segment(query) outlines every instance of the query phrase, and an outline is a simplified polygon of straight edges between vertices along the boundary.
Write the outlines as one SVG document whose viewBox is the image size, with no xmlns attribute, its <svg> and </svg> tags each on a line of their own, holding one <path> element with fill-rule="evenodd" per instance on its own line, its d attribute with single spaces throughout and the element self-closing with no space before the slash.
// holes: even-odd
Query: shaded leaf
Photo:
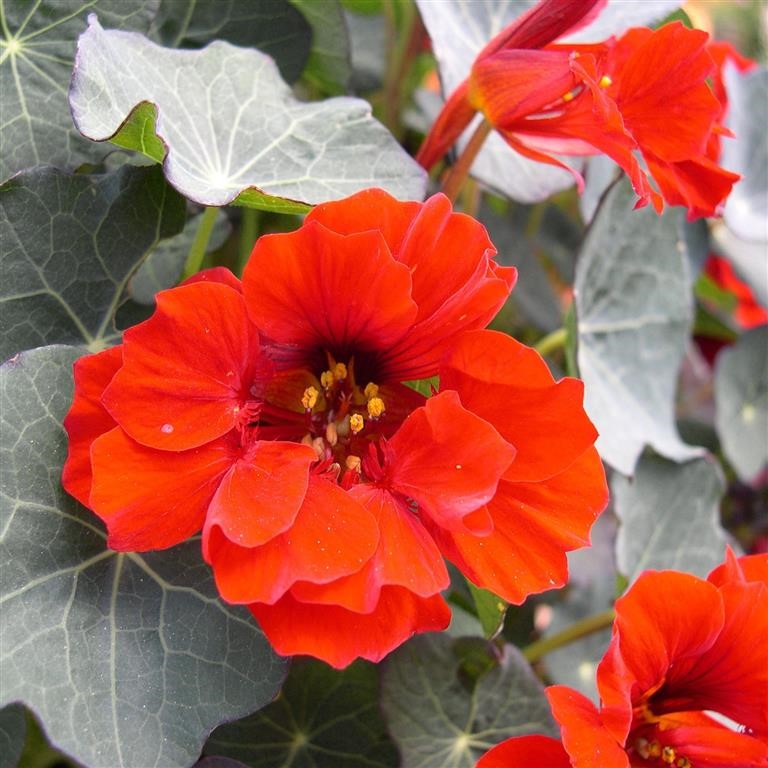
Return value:
<svg viewBox="0 0 768 768">
<path fill-rule="evenodd" d="M 488 0 L 482 3 L 471 0 L 455 0 L 449 3 L 441 3 L 430 0 L 416 0 L 420 13 L 431 38 L 438 63 L 444 95 L 450 95 L 469 74 L 474 59 L 487 42 L 522 13 L 535 5 L 537 0 Z M 496 133 L 489 136 L 472 168 L 472 175 L 494 190 L 521 202 L 537 202 L 557 191 L 573 186 L 573 177 L 566 171 L 529 160 L 511 150 Z M 675 0 L 653 0 L 640 3 L 627 3 L 620 0 L 611 0 L 596 22 L 580 36 L 594 43 L 631 26 L 658 20 L 682 3 Z M 569 158 L 569 164 L 578 169 L 584 164 L 577 158 Z M 474 129 L 472 126 L 459 145 L 463 147 Z"/>
<path fill-rule="evenodd" d="M 271 58 L 255 50 L 245 50 L 217 40 L 201 51 L 175 51 L 159 47 L 140 35 L 103 29 L 93 15 L 88 29 L 80 38 L 70 97 L 75 124 L 87 137 L 99 141 L 115 138 L 127 118 L 143 103 L 151 103 L 157 113 L 154 128 L 167 149 L 163 165 L 168 181 L 187 197 L 203 205 L 220 206 L 235 201 L 240 204 L 286 212 L 305 212 L 308 205 L 342 197 L 367 187 L 378 186 L 401 198 L 421 198 L 425 188 L 425 173 L 371 115 L 370 105 L 362 100 L 340 97 L 312 103 L 299 103 L 279 75 Z M 145 143 L 121 133 L 116 142 L 142 152 Z"/>
<path fill-rule="evenodd" d="M 617 572 L 614 557 L 616 533 L 616 518 L 607 511 L 602 513 L 590 531 L 591 547 L 567 552 L 569 577 L 567 586 L 553 595 L 552 612 L 552 621 L 543 634 L 544 639 L 565 629 L 575 622 L 605 611 L 612 607 L 616 593 Z M 597 704 L 599 698 L 596 682 L 596 669 L 606 650 L 611 636 L 611 628 L 607 627 L 547 653 L 544 662 L 549 678 L 554 682 L 572 687 L 589 697 Z"/>
<path fill-rule="evenodd" d="M 553 723 L 543 689 L 527 663 L 513 646 L 506 646 L 498 659 L 496 647 L 484 641 L 454 640 L 442 634 L 430 634 L 415 637 L 385 661 L 382 682 L 382 707 L 393 738 L 401 750 L 403 768 L 473 768 L 478 758 L 491 746 L 508 737 L 532 732 L 553 733 Z M 478 654 L 483 654 L 490 669 L 470 686 L 462 674 L 464 660 L 470 658 L 476 668 Z"/>
<path fill-rule="evenodd" d="M 229 758 L 216 756 L 217 757 L 205 757 L 196 763 L 192 768 L 248 768 L 245 764 Z"/>
<path fill-rule="evenodd" d="M 82 32 L 88 11 L 97 10 L 106 23 L 115 28 L 146 31 L 157 9 L 159 0 L 41 0 L 34 3 L 15 0 L 0 0 L 0 16 L 3 20 L 0 54 L 0 92 L 3 100 L 0 133 L 0 180 L 19 170 L 42 163 L 73 167 L 102 157 L 107 150 L 82 139 L 74 129 L 67 99 L 67 90 L 71 76 L 77 36 Z"/>
<path fill-rule="evenodd" d="M 768 215 L 768 144 L 765 139 L 765 127 L 768 122 L 768 68 L 760 66 L 750 72 L 740 73 L 734 65 L 728 62 L 724 73 L 729 102 L 726 124 L 735 134 L 735 139 L 723 139 L 721 165 L 742 175 L 742 179 L 735 185 L 726 202 L 724 213 L 725 223 L 739 239 L 763 243 L 763 257 L 768 237 L 766 222 Z M 768 282 L 764 268 L 762 274 L 762 287 L 764 291 Z"/>
<path fill-rule="evenodd" d="M 684 444 L 679 437 L 674 422 L 674 400 L 678 371 L 685 351 L 693 315 L 688 261 L 681 233 L 682 210 L 669 208 L 661 218 L 650 208 L 632 210 L 636 198 L 628 182 L 622 180 L 606 194 L 584 241 L 576 270 L 575 299 L 578 322 L 578 367 L 585 384 L 585 408 L 600 434 L 596 444 L 603 459 L 624 474 L 630 475 L 646 444 L 667 458 L 682 461 L 702 452 Z"/>
<path fill-rule="evenodd" d="M 379 685 L 377 669 L 374 665 L 359 661 L 340 672 L 314 660 L 300 660 L 294 662 L 280 696 L 275 702 L 249 718 L 222 726 L 213 733 L 205 749 L 207 754 L 228 756 L 255 768 L 356 768 L 363 765 L 372 768 L 393 768 L 399 765 L 397 750 L 389 739 L 379 709 Z"/>
<path fill-rule="evenodd" d="M 304 79 L 328 93 L 339 94 L 346 92 L 351 74 L 350 43 L 341 3 L 337 0 L 325 0 L 321 4 L 311 0 L 290 0 L 293 6 L 299 9 L 312 28 L 312 44 L 309 59 L 303 74 Z"/>
<path fill-rule="evenodd" d="M 468 581 L 468 585 L 474 601 L 477 614 L 485 637 L 491 639 L 498 635 L 503 626 L 508 605 L 500 598 L 491 591 L 477 587 L 472 583 Z"/>
<path fill-rule="evenodd" d="M 26 718 L 24 708 L 16 703 L 0 709 L 0 768 L 15 768 L 24 747 L 26 735 Z"/>
<path fill-rule="evenodd" d="M 302 14 L 287 0 L 161 0 L 159 11 L 153 22 L 151 36 L 162 45 L 174 48 L 199 48 L 214 40 L 225 40 L 237 46 L 257 48 L 274 59 L 283 78 L 292 83 L 300 76 L 309 56 L 312 39 L 312 30 Z"/>
<path fill-rule="evenodd" d="M 645 569 L 675 569 L 703 577 L 723 559 L 726 540 L 719 521 L 719 504 L 724 491 L 724 480 L 718 464 L 709 457 L 678 464 L 647 453 L 639 462 L 633 480 L 614 473 L 611 485 L 613 493 L 615 513 L 621 522 L 616 544 L 618 570 L 632 582 Z"/>
<path fill-rule="evenodd" d="M 154 297 L 157 292 L 175 285 L 179 280 L 188 254 L 200 224 L 200 215 L 189 219 L 180 233 L 159 243 L 141 264 L 128 283 L 128 293 L 133 300 L 142 304 L 154 304 Z M 229 220 L 223 211 L 219 211 L 205 252 L 211 252 L 220 247 L 228 237 L 231 231 Z"/>
<path fill-rule="evenodd" d="M 768 325 L 764 325 L 743 334 L 734 345 L 720 352 L 716 360 L 715 380 L 716 428 L 725 454 L 742 480 L 749 483 L 768 465 Z"/>
<path fill-rule="evenodd" d="M 181 231 L 186 216 L 184 200 L 165 183 L 159 168 L 122 168 L 118 173 L 102 176 L 72 175 L 54 168 L 44 167 L 19 174 L 0 187 L 0 239 L 4 244 L 1 265 L 5 277 L 0 292 L 5 331 L 0 353 L 2 359 L 21 350 L 53 343 L 87 344 L 95 352 L 118 337 L 113 320 L 130 277 L 146 254 L 162 239 Z"/>
<path fill-rule="evenodd" d="M 2 400 L 2 462 L 0 660 L 2 703 L 21 700 L 36 713 L 53 743 L 86 765 L 143 768 L 189 766 L 197 757 L 210 730 L 224 720 L 240 717 L 269 702 L 280 686 L 285 668 L 245 610 L 220 603 L 210 572 L 201 559 L 197 539 L 165 552 L 119 554 L 105 548 L 105 536 L 98 520 L 62 491 L 59 479 L 67 443 L 60 421 L 69 406 L 72 391 L 71 365 L 83 350 L 61 345 L 20 353 L 0 368 Z"/>
</svg>

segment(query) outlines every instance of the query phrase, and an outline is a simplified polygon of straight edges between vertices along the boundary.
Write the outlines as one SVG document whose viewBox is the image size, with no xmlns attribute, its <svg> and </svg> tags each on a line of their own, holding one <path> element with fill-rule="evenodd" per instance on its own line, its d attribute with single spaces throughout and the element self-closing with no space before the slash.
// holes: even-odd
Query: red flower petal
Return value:
<svg viewBox="0 0 768 768">
<path fill-rule="evenodd" d="M 200 282 L 208 282 L 219 283 L 227 285 L 242 294 L 242 283 L 230 270 L 224 267 L 215 267 L 199 271 L 182 282 L 181 285 L 187 285 Z"/>
<path fill-rule="evenodd" d="M 422 599 L 405 588 L 393 586 L 383 588 L 375 610 L 367 614 L 353 612 L 336 606 L 307 604 L 298 601 L 290 592 L 273 605 L 255 603 L 249 606 L 275 650 L 282 655 L 307 654 L 323 660 L 335 668 L 343 668 L 359 657 L 378 662 L 391 651 L 417 632 L 438 631 L 446 628 L 450 621 L 450 609 L 439 595 Z"/>
<path fill-rule="evenodd" d="M 389 460 L 385 468 L 386 486 L 416 500 L 437 525 L 449 528 L 460 527 L 463 517 L 489 501 L 495 493 L 499 478 L 515 456 L 514 449 L 503 440 L 492 426 L 463 408 L 455 392 L 443 392 L 427 400 L 426 405 L 411 413 L 388 443 Z"/>
<path fill-rule="evenodd" d="M 688 758 L 695 768 L 766 768 L 768 764 L 768 744 L 747 734 L 736 732 L 711 720 L 708 725 L 682 725 L 662 732 L 665 744 L 674 748 L 682 755 Z"/>
<path fill-rule="evenodd" d="M 247 548 L 261 545 L 288 529 L 293 523 L 306 494 L 309 482 L 309 467 L 317 458 L 311 447 L 302 444 L 258 441 L 224 476 L 210 505 L 206 519 L 205 530 L 217 525 L 230 541 Z"/>
<path fill-rule="evenodd" d="M 613 93 L 626 126 L 641 148 L 668 162 L 683 161 L 704 153 L 707 139 L 720 110 L 719 102 L 705 81 L 716 67 L 706 49 L 708 36 L 704 31 L 689 29 L 679 22 L 673 22 L 653 31 L 642 29 L 631 30 L 616 42 L 614 56 L 623 60 L 621 66 L 610 72 L 614 82 Z"/>
<path fill-rule="evenodd" d="M 555 384 L 543 361 L 536 351 L 503 334 L 487 331 L 481 331 L 459 337 L 454 348 L 444 361 L 440 373 L 441 389 L 456 389 L 464 407 L 492 424 L 506 440 L 517 448 L 517 456 L 503 477 L 506 481 L 531 482 L 544 480 L 561 472 L 592 446 L 598 434 L 583 409 L 583 383 L 577 380 L 566 378 Z M 491 361 L 489 369 L 485 368 L 486 361 Z"/>
<path fill-rule="evenodd" d="M 732 583 L 759 582 L 768 587 L 768 555 L 762 553 L 738 558 L 734 554 L 730 547 L 726 547 L 726 561 L 714 569 L 707 578 L 709 582 L 717 586 L 721 586 Z"/>
<path fill-rule="evenodd" d="M 201 447 L 181 452 L 166 452 L 144 447 L 130 438 L 118 427 L 96 439 L 92 446 L 93 485 L 88 506 L 108 525 L 108 544 L 112 549 L 124 551 L 142 551 L 166 548 L 182 542 L 202 527 L 208 505 L 216 490 L 221 477 L 233 463 L 232 442 L 222 438 Z"/>
<path fill-rule="evenodd" d="M 360 349 L 372 352 L 389 347 L 403 336 L 413 323 L 418 309 L 411 298 L 411 279 L 408 269 L 394 260 L 380 232 L 369 231 L 343 236 L 329 230 L 316 222 L 311 221 L 295 232 L 262 237 L 258 240 L 244 273 L 243 284 L 250 314 L 259 329 L 276 342 L 300 346 L 311 352 L 328 350 L 339 360 L 347 362 L 353 352 Z"/>
<path fill-rule="evenodd" d="M 546 736 L 536 735 L 515 737 L 502 742 L 483 755 L 477 763 L 475 768 L 571 768 L 571 761 L 560 741 Z"/>
<path fill-rule="evenodd" d="M 600 714 L 592 702 L 580 693 L 565 686 L 552 686 L 545 690 L 553 715 L 560 725 L 563 744 L 571 759 L 571 763 L 574 768 L 594 768 L 596 757 L 600 764 L 614 768 L 629 768 L 630 762 L 626 752 L 605 727 Z"/>
<path fill-rule="evenodd" d="M 241 407 L 255 396 L 251 390 L 263 373 L 258 369 L 265 364 L 261 355 L 256 330 L 248 320 L 242 296 L 227 285 L 214 282 L 182 286 L 157 294 L 157 312 L 148 320 L 124 333 L 123 366 L 107 388 L 103 397 L 104 405 L 129 435 L 139 442 L 150 447 L 176 451 L 200 446 L 223 435 L 235 426 Z"/>
<path fill-rule="evenodd" d="M 603 702 L 603 720 L 619 741 L 624 741 L 629 730 L 633 704 L 643 695 L 649 696 L 661 687 L 668 675 L 671 666 L 702 654 L 714 645 L 724 623 L 723 602 L 718 590 L 709 583 L 691 575 L 672 571 L 658 572 L 649 571 L 641 574 L 626 594 L 615 603 L 616 615 L 613 640 L 597 671 L 598 688 Z"/>
<path fill-rule="evenodd" d="M 391 493 L 367 484 L 360 484 L 350 489 L 350 494 L 376 517 L 380 533 L 379 543 L 375 554 L 359 572 L 325 585 L 319 585 L 303 582 L 293 586 L 291 592 L 299 601 L 336 605 L 357 612 L 366 613 L 374 610 L 380 598 L 381 588 L 394 585 L 405 587 L 422 598 L 437 594 L 448 586 L 450 580 L 439 549 L 416 516 Z"/>
<path fill-rule="evenodd" d="M 608 494 L 603 467 L 593 447 L 562 473 L 549 480 L 534 484 L 512 483 L 502 480 L 493 499 L 487 506 L 494 523 L 493 532 L 485 537 L 475 536 L 459 531 L 434 531 L 435 536 L 442 551 L 471 580 L 515 604 L 521 604 L 527 596 L 565 585 L 568 576 L 565 552 L 588 545 L 590 528 L 607 502 Z"/>
<path fill-rule="evenodd" d="M 228 539 L 217 525 L 207 529 L 203 544 L 204 556 L 213 568 L 217 586 L 223 598 L 232 603 L 262 602 L 273 604 L 296 582 L 303 581 L 324 584 L 360 570 L 375 552 L 379 536 L 377 524 L 373 516 L 336 484 L 316 477 L 311 477 L 303 504 L 291 528 L 261 546 L 248 548 Z M 251 512 L 258 515 L 258 506 Z"/>
<path fill-rule="evenodd" d="M 62 471 L 62 483 L 65 489 L 81 503 L 87 505 L 91 489 L 92 475 L 90 452 L 91 445 L 96 438 L 115 427 L 116 423 L 100 402 L 102 394 L 122 363 L 122 346 L 116 346 L 95 354 L 80 358 L 74 364 L 74 392 L 72 405 L 62 423 L 69 436 L 68 455 Z"/>
<path fill-rule="evenodd" d="M 577 81 L 570 65 L 571 54 L 567 51 L 553 50 L 519 50 L 503 50 L 475 62 L 470 77 L 470 100 L 497 129 L 513 128 L 516 121 L 537 113 L 564 96 L 576 85 Z"/>
<path fill-rule="evenodd" d="M 664 686 L 657 696 L 654 711 L 659 713 L 698 710 L 716 711 L 745 726 L 758 735 L 768 738 L 768 607 L 768 587 L 758 582 L 726 584 L 720 588 L 725 614 L 725 621 L 722 629 L 713 645 L 696 657 L 679 660 L 668 672 Z"/>
</svg>

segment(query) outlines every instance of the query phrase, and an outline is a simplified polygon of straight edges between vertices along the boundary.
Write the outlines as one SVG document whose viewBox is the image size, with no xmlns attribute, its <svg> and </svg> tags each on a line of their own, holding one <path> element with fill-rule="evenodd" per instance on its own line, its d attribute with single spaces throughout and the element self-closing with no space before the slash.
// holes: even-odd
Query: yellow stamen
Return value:
<svg viewBox="0 0 768 768">
<path fill-rule="evenodd" d="M 311 386 L 305 389 L 301 399 L 302 406 L 309 412 L 316 404 L 318 400 L 319 393 L 317 389 Z"/>
<path fill-rule="evenodd" d="M 673 764 L 676 756 L 675 751 L 671 746 L 665 746 L 662 751 L 661 757 L 663 762 L 669 764 Z"/>
<path fill-rule="evenodd" d="M 609 76 L 605 75 L 604 75 L 599 82 L 599 86 L 603 88 L 606 88 L 612 85 L 612 80 Z"/>
<path fill-rule="evenodd" d="M 374 382 L 369 382 L 366 386 L 364 390 L 364 395 L 367 400 L 378 396 L 379 390 L 379 386 L 373 383 Z"/>
<path fill-rule="evenodd" d="M 359 433 L 363 429 L 364 425 L 364 420 L 362 415 L 358 414 L 352 414 L 350 418 L 349 424 L 351 431 L 355 434 Z"/>
<path fill-rule="evenodd" d="M 333 375 L 336 380 L 341 381 L 347 378 L 348 373 L 346 365 L 342 363 L 336 363 L 333 370 Z"/>
<path fill-rule="evenodd" d="M 687 757 L 680 757 L 676 763 L 677 768 L 692 768 L 692 764 Z"/>
<path fill-rule="evenodd" d="M 323 388 L 327 390 L 331 388 L 334 382 L 334 376 L 333 371 L 327 370 L 320 374 L 320 382 Z"/>
<path fill-rule="evenodd" d="M 385 412 L 385 405 L 383 400 L 378 397 L 372 397 L 367 404 L 367 410 L 369 415 L 373 420 L 378 418 Z"/>
<path fill-rule="evenodd" d="M 650 759 L 660 758 L 662 752 L 660 743 L 654 739 L 649 745 L 648 752 Z"/>
<path fill-rule="evenodd" d="M 635 745 L 635 749 L 639 756 L 644 759 L 648 759 L 650 755 L 650 743 L 647 738 L 640 737 L 636 739 Z"/>
<path fill-rule="evenodd" d="M 319 460 L 324 460 L 326 456 L 326 450 L 325 443 L 322 438 L 318 437 L 313 439 L 312 446 Z"/>
<path fill-rule="evenodd" d="M 568 102 L 572 101 L 575 97 L 575 93 L 571 91 L 566 93 L 562 96 L 563 101 Z"/>
<path fill-rule="evenodd" d="M 338 441 L 338 434 L 336 424 L 335 422 L 330 422 L 326 427 L 326 431 L 325 436 L 327 441 L 331 446 L 335 446 Z"/>
<path fill-rule="evenodd" d="M 348 455 L 345 460 L 345 464 L 348 469 L 354 471 L 360 471 L 361 465 L 361 458 L 355 455 Z"/>
</svg>

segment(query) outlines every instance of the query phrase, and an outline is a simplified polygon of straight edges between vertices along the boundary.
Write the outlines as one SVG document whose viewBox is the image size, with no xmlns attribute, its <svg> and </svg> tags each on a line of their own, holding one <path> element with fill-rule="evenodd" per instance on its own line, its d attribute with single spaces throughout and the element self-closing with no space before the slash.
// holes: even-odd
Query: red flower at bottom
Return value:
<svg viewBox="0 0 768 768">
<path fill-rule="evenodd" d="M 554 717 L 561 725 L 562 745 L 554 739 L 543 742 L 541 737 L 521 737 L 497 746 L 479 761 L 478 768 L 515 768 L 530 765 L 521 759 L 528 747 L 549 752 L 553 766 L 593 767 L 599 754 L 600 764 L 617 768 L 664 768 L 756 768 L 768 765 L 768 619 L 768 556 L 757 555 L 736 559 L 729 551 L 726 563 L 712 572 L 706 581 L 687 574 L 675 572 L 646 572 L 617 603 L 612 642 L 597 670 L 600 709 L 580 693 L 561 685 L 546 689 Z"/>
</svg>

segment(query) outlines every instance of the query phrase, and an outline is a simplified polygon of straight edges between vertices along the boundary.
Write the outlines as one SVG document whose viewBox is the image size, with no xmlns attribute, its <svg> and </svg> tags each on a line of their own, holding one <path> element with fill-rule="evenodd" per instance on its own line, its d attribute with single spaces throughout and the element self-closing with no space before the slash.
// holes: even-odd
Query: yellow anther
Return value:
<svg viewBox="0 0 768 768">
<path fill-rule="evenodd" d="M 314 408 L 318 400 L 319 393 L 317 389 L 311 386 L 305 389 L 301 400 L 302 406 L 308 411 Z"/>
<path fill-rule="evenodd" d="M 333 370 L 333 375 L 336 381 L 342 381 L 347 378 L 348 373 L 346 364 L 341 363 L 336 363 Z"/>
<path fill-rule="evenodd" d="M 331 388 L 334 382 L 334 376 L 333 371 L 327 370 L 320 374 L 320 382 L 323 388 L 327 390 Z"/>
<path fill-rule="evenodd" d="M 606 75 L 602 76 L 602 77 L 599 82 L 599 86 L 603 88 L 606 88 L 612 85 L 612 79 L 608 76 Z"/>
<path fill-rule="evenodd" d="M 374 382 L 369 382 L 366 386 L 364 390 L 364 395 L 367 400 L 378 396 L 379 390 L 379 386 L 373 383 Z"/>
<path fill-rule="evenodd" d="M 324 460 L 326 457 L 326 448 L 324 440 L 319 437 L 315 437 L 312 442 L 312 446 L 317 456 L 318 460 Z"/>
<path fill-rule="evenodd" d="M 669 746 L 665 746 L 662 751 L 661 758 L 663 762 L 672 765 L 675 761 L 676 754 L 674 749 Z"/>
<path fill-rule="evenodd" d="M 338 436 L 337 427 L 335 422 L 331 422 L 327 424 L 326 429 L 325 436 L 327 441 L 331 446 L 335 446 L 338 441 Z"/>
<path fill-rule="evenodd" d="M 566 93 L 562 96 L 563 101 L 568 102 L 572 101 L 575 97 L 575 93 L 571 91 L 570 91 Z"/>
<path fill-rule="evenodd" d="M 351 431 L 355 434 L 359 433 L 363 429 L 364 425 L 364 420 L 362 415 L 356 413 L 351 415 L 350 419 L 349 424 Z"/>
<path fill-rule="evenodd" d="M 361 458 L 355 455 L 348 455 L 345 460 L 345 464 L 348 470 L 356 471 L 360 471 L 361 465 Z"/>
<path fill-rule="evenodd" d="M 687 757 L 679 757 L 676 763 L 677 768 L 692 768 L 692 764 Z"/>
<path fill-rule="evenodd" d="M 367 410 L 370 418 L 375 419 L 379 418 L 384 413 L 385 409 L 384 401 L 378 397 L 373 397 L 367 401 Z"/>
<path fill-rule="evenodd" d="M 662 753 L 661 746 L 658 741 L 655 740 L 649 743 L 648 750 L 648 757 L 651 759 L 655 759 L 660 757 Z"/>
</svg>

